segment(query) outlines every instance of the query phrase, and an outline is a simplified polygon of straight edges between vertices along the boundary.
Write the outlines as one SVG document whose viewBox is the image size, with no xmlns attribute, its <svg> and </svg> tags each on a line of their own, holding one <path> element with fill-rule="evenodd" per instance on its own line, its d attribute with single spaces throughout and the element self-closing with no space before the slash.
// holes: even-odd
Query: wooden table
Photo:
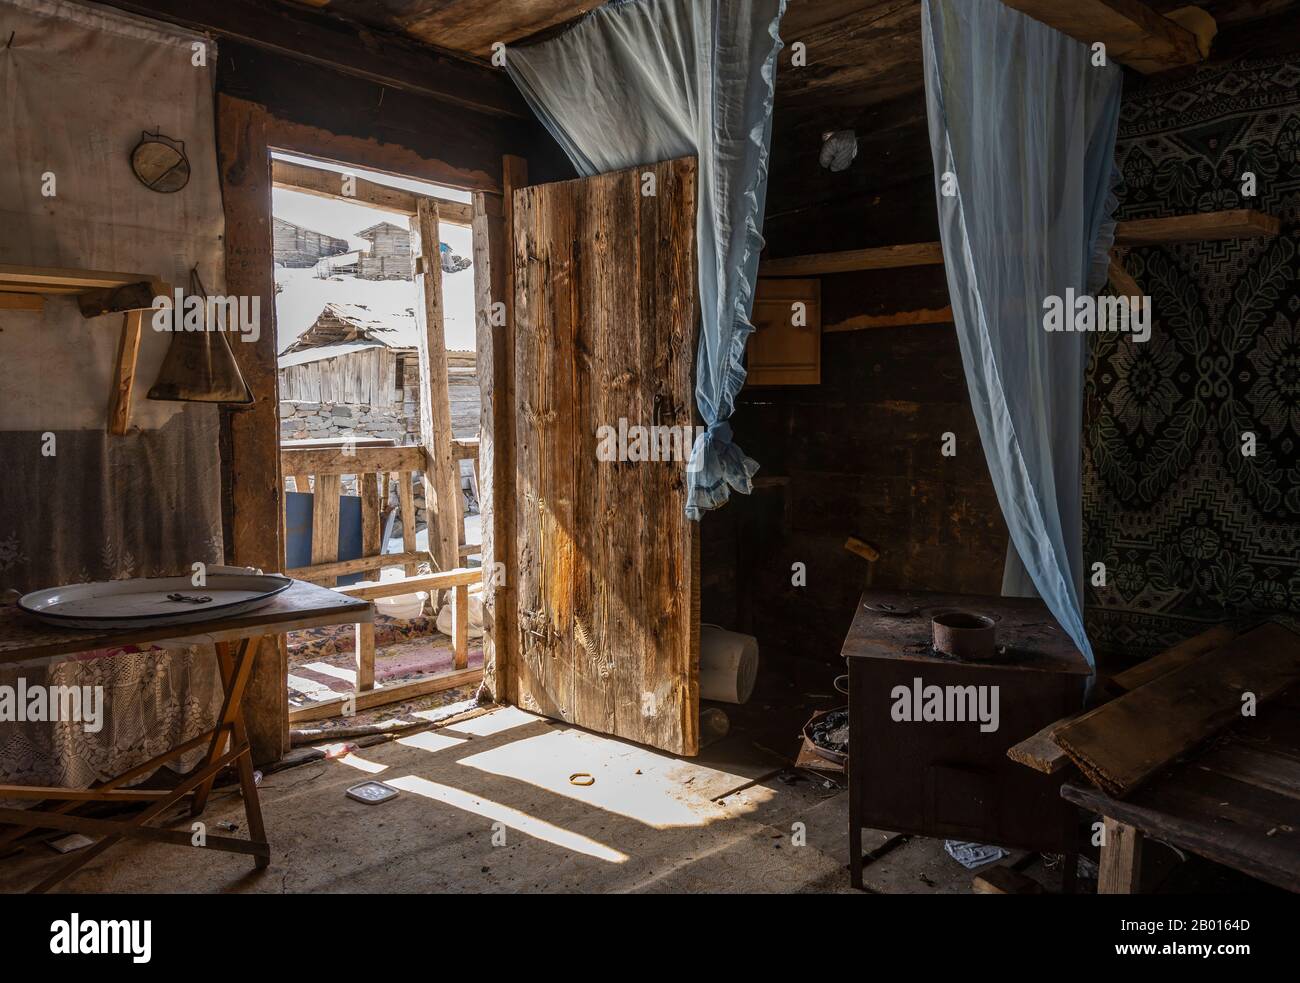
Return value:
<svg viewBox="0 0 1300 983">
<path fill-rule="evenodd" d="M 1103 817 L 1105 837 L 1101 848 L 1098 893 L 1139 893 L 1143 839 L 1149 835 L 1292 892 L 1300 892 L 1300 686 L 1294 686 L 1261 706 L 1256 717 L 1244 719 L 1206 747 L 1169 768 L 1122 800 L 1112 798 L 1079 777 L 1061 786 L 1061 796 L 1068 801 Z"/>
<path fill-rule="evenodd" d="M 0 850 L 34 829 L 56 829 L 102 837 L 93 845 L 77 852 L 31 891 L 42 894 L 125 837 L 195 847 L 190 830 L 168 830 L 145 825 L 188 797 L 192 816 L 201 815 L 218 773 L 234 765 L 241 790 L 249 834 L 248 840 L 207 834 L 204 846 L 219 850 L 253 855 L 257 869 L 269 866 L 270 848 L 265 833 L 241 703 L 260 643 L 267 637 L 293 630 L 372 621 L 374 611 L 370 604 L 306 582 L 298 581 L 261 608 L 234 616 L 176 626 L 106 630 L 62 629 L 33 620 L 14 606 L 0 607 L 0 666 L 130 645 L 183 646 L 208 642 L 216 645 L 225 696 L 215 727 L 89 790 L 40 786 L 0 785 L 0 799 L 34 799 L 47 804 L 33 809 L 0 808 L 0 822 L 13 827 L 0 835 Z M 201 764 L 170 789 L 134 789 L 125 787 L 172 760 L 207 744 L 208 750 Z M 86 802 L 138 803 L 145 807 L 129 819 L 104 819 L 70 814 Z"/>
<path fill-rule="evenodd" d="M 853 886 L 861 888 L 863 864 L 861 833 L 863 827 L 1072 855 L 1077 848 L 1074 833 L 1077 817 L 1059 800 L 1060 777 L 1033 773 L 1006 758 L 1007 749 L 1057 719 L 1080 709 L 1090 669 L 1086 661 L 1040 600 L 871 589 L 863 594 L 842 650 L 848 665 L 849 715 L 850 872 Z M 896 687 L 909 692 L 918 678 L 925 684 L 998 693 L 998 729 L 985 731 L 972 721 L 897 721 L 892 712 Z M 938 612 L 957 609 L 997 618 L 998 644 L 1008 646 L 1006 655 L 984 661 L 956 660 L 933 651 L 931 619 Z M 1073 856 L 1067 856 L 1067 884 L 1072 887 Z"/>
</svg>

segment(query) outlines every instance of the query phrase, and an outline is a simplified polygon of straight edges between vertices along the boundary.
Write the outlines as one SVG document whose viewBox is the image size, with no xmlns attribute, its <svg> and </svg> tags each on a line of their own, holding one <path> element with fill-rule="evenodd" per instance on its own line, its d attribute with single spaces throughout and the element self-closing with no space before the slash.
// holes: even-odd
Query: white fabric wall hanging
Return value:
<svg viewBox="0 0 1300 983">
<path fill-rule="evenodd" d="M 1090 48 L 994 0 L 924 0 L 923 43 L 928 114 L 945 269 L 967 381 L 987 463 L 1012 540 L 1004 594 L 1035 589 L 1090 663 L 1093 658 L 1082 616 L 1081 455 L 1083 382 L 1090 335 L 1044 330 L 1044 300 L 1090 293 L 1104 284 L 1105 258 L 1113 237 L 1111 179 L 1123 76 L 1117 64 L 1096 64 Z"/>
<path fill-rule="evenodd" d="M 0 256 L 0 264 L 84 268 L 147 274 L 184 286 L 190 266 L 198 265 L 210 290 L 224 291 L 223 215 L 216 164 L 213 98 L 214 45 L 202 37 L 105 8 L 58 0 L 0 0 Z M 85 320 L 72 298 L 49 297 L 42 312 L 0 311 L 0 550 L 0 589 L 29 590 L 71 582 L 189 572 L 192 562 L 221 563 L 219 424 L 216 407 L 145 400 L 171 338 L 145 327 L 129 434 L 111 437 L 104 432 L 121 314 Z M 0 781 L 83 786 L 127 769 L 209 727 L 220 702 L 220 682 L 210 645 L 169 652 L 150 650 L 113 658 L 69 660 L 50 667 L 0 669 L 0 684 L 103 685 L 106 700 L 105 727 L 93 734 L 72 723 L 0 723 Z M 150 191 L 133 174 L 129 157 L 146 129 L 184 141 L 192 172 L 186 187 L 170 195 Z"/>
</svg>

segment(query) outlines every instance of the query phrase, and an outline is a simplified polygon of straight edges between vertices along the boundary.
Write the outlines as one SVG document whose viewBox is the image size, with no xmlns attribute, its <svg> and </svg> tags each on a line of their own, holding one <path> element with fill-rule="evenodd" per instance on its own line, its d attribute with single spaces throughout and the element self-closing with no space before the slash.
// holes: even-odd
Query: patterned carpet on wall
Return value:
<svg viewBox="0 0 1300 983">
<path fill-rule="evenodd" d="M 1131 249 L 1124 264 L 1153 302 L 1154 329 L 1149 343 L 1136 344 L 1126 335 L 1095 335 L 1086 388 L 1084 528 L 1087 560 L 1106 563 L 1107 585 L 1088 588 L 1088 632 L 1101 656 L 1145 657 L 1218 621 L 1255 618 L 1268 612 L 1300 613 L 1300 186 L 1300 57 L 1206 68 L 1178 81 L 1154 85 L 1125 98 L 1115 158 L 1122 178 L 1119 219 L 1149 218 L 1235 208 L 1254 208 L 1281 218 L 1282 236 Z M 1258 196 L 1243 197 L 1243 174 L 1255 174 Z M 1255 455 L 1243 454 L 1245 434 L 1254 434 Z"/>
</svg>

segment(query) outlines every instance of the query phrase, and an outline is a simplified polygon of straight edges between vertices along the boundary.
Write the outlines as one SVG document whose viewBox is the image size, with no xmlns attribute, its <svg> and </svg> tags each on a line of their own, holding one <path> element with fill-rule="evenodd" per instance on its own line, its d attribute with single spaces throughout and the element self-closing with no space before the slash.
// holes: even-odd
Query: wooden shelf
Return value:
<svg viewBox="0 0 1300 983">
<path fill-rule="evenodd" d="M 0 264 L 0 292 L 53 295 L 58 294 L 82 294 L 97 290 L 110 289 L 135 283 L 152 281 L 151 277 L 145 274 L 111 272 L 65 268 L 21 266 Z"/>
<path fill-rule="evenodd" d="M 943 264 L 942 244 L 935 242 L 921 243 L 896 245 L 856 250 L 823 253 L 761 261 L 759 269 L 759 276 L 795 277 L 867 270 Z"/>
<path fill-rule="evenodd" d="M 1115 245 L 1129 246 L 1276 236 L 1281 229 L 1278 218 L 1250 209 L 1236 209 L 1117 223 Z M 813 276 L 848 272 L 943 264 L 942 246 L 937 241 L 797 256 L 760 262 L 759 273 L 761 277 Z"/>
<path fill-rule="evenodd" d="M 1189 215 L 1121 222 L 1117 225 L 1115 241 L 1116 246 L 1132 246 L 1277 236 L 1280 230 L 1279 218 L 1249 209 L 1237 209 L 1224 211 L 1199 213 Z"/>
<path fill-rule="evenodd" d="M 859 315 L 836 323 L 823 326 L 823 333 L 838 333 L 889 327 L 935 325 L 950 325 L 955 320 L 950 305 L 940 309 L 920 309 L 877 314 Z"/>
<path fill-rule="evenodd" d="M 45 295 L 77 295 L 82 316 L 89 318 L 114 313 L 124 314 L 113 371 L 113 384 L 108 411 L 108 433 L 123 436 L 128 432 L 137 360 L 142 340 L 144 312 L 153 307 L 153 297 L 170 293 L 169 285 L 146 274 L 0 264 L 0 310 L 43 311 Z"/>
</svg>

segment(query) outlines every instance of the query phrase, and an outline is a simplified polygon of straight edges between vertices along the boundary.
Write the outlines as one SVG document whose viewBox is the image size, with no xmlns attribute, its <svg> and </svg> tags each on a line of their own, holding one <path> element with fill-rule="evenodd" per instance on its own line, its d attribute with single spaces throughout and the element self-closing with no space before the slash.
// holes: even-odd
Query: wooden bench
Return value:
<svg viewBox="0 0 1300 983">
<path fill-rule="evenodd" d="M 1176 764 L 1122 800 L 1113 798 L 1079 778 L 1062 785 L 1061 794 L 1064 799 L 1103 817 L 1104 832 L 1097 893 L 1139 893 L 1143 842 L 1148 835 L 1292 892 L 1300 892 L 1300 686 L 1294 686 L 1259 709 L 1258 717 L 1246 718 L 1200 752 Z"/>
</svg>

